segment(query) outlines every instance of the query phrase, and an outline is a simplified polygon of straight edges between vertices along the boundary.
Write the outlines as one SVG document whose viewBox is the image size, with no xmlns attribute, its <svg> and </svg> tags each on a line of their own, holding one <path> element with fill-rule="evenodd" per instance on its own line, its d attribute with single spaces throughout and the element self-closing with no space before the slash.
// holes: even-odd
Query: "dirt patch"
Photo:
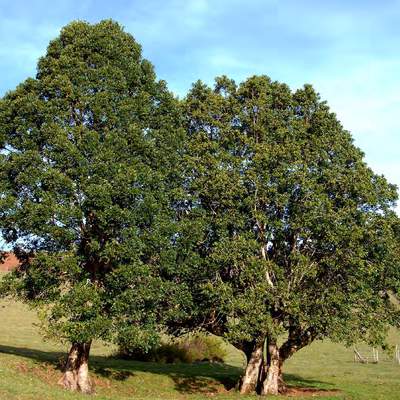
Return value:
<svg viewBox="0 0 400 400">
<path fill-rule="evenodd" d="M 19 265 L 19 261 L 16 256 L 12 253 L 6 253 L 4 257 L 0 259 L 0 271 L 9 271 L 14 269 Z"/>
<path fill-rule="evenodd" d="M 19 372 L 25 374 L 30 374 L 43 381 L 50 385 L 56 385 L 61 375 L 59 368 L 50 363 L 43 363 L 31 365 L 25 362 L 19 362 L 15 364 L 15 369 Z M 91 378 L 93 382 L 95 387 L 106 388 L 108 389 L 111 388 L 111 381 L 107 379 L 100 378 L 91 372 Z"/>
<path fill-rule="evenodd" d="M 332 396 L 337 395 L 341 392 L 338 390 L 327 390 L 314 388 L 296 387 L 289 387 L 285 395 L 289 397 L 315 397 Z"/>
<path fill-rule="evenodd" d="M 30 374 L 51 385 L 57 379 L 58 373 L 50 363 L 45 363 L 33 365 L 29 365 L 28 363 L 20 361 L 14 366 L 18 372 L 26 374 Z"/>
</svg>

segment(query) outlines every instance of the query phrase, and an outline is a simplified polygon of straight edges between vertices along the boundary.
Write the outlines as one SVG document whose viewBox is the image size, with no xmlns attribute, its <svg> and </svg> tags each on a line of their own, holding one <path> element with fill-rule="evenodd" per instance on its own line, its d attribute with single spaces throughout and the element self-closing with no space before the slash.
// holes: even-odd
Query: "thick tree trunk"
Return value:
<svg viewBox="0 0 400 400">
<path fill-rule="evenodd" d="M 81 391 L 82 393 L 91 394 L 94 388 L 89 375 L 89 369 L 88 364 L 91 342 L 86 343 L 74 343 L 70 349 L 65 367 L 64 374 L 59 380 L 59 384 L 65 388 L 72 391 Z"/>
<path fill-rule="evenodd" d="M 259 383 L 260 377 L 262 373 L 263 359 L 263 342 L 255 344 L 253 350 L 250 354 L 246 354 L 247 358 L 247 366 L 244 375 L 241 380 L 240 391 L 241 394 L 247 394 L 255 392 Z"/>
<path fill-rule="evenodd" d="M 285 392 L 287 388 L 283 380 L 282 370 L 283 360 L 280 356 L 279 348 L 277 345 L 276 341 L 269 341 L 267 348 L 267 357 L 266 376 L 263 385 L 261 393 L 262 395 L 266 395 L 270 394 L 275 395 Z"/>
</svg>

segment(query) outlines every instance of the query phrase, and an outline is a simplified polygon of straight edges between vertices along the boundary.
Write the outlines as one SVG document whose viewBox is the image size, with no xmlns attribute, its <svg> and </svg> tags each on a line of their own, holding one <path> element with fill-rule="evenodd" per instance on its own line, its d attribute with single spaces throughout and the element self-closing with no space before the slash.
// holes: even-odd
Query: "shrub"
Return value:
<svg viewBox="0 0 400 400">
<path fill-rule="evenodd" d="M 186 363 L 205 362 L 223 362 L 226 356 L 226 352 L 223 346 L 222 339 L 215 336 L 203 334 L 191 334 L 178 339 L 166 341 L 162 343 L 158 346 L 146 352 L 142 349 L 126 349 L 120 348 L 118 355 L 120 357 L 140 361 L 166 363 L 177 363 L 182 362 Z"/>
</svg>

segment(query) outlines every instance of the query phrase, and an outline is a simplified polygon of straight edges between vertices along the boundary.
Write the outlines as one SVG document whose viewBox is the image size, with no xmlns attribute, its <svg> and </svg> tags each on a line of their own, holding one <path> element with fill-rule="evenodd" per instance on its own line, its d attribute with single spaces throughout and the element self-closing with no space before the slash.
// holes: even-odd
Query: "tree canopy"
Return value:
<svg viewBox="0 0 400 400">
<path fill-rule="evenodd" d="M 164 279 L 174 274 L 174 213 L 171 206 L 179 192 L 179 157 L 183 134 L 179 127 L 180 118 L 176 99 L 167 90 L 165 82 L 156 80 L 152 65 L 141 56 L 141 47 L 114 21 L 104 21 L 93 25 L 78 21 L 65 26 L 58 37 L 49 44 L 46 55 L 39 60 L 36 78 L 26 80 L 2 99 L 0 105 L 0 179 L 1 183 L 0 216 L 2 235 L 22 261 L 22 265 L 3 285 L 10 292 L 40 307 L 48 334 L 56 336 L 73 344 L 64 381 L 66 387 L 91 392 L 90 379 L 80 380 L 75 358 L 87 358 L 91 340 L 99 338 L 114 341 L 125 346 L 148 347 L 157 340 L 161 318 L 166 320 L 173 314 L 179 317 L 186 300 L 172 280 Z"/>
<path fill-rule="evenodd" d="M 189 150 L 188 163 L 189 191 L 192 201 L 189 208 L 203 224 L 203 235 L 198 239 L 197 250 L 208 278 L 206 284 L 202 281 L 197 289 L 202 293 L 204 326 L 214 332 L 222 333 L 246 352 L 253 375 L 244 377 L 242 392 L 256 389 L 267 394 L 284 390 L 273 376 L 278 377 L 284 360 L 313 340 L 327 337 L 352 343 L 360 338 L 375 343 L 382 343 L 385 331 L 390 324 L 399 325 L 399 314 L 388 293 L 399 293 L 398 258 L 398 220 L 392 208 L 397 197 L 395 186 L 388 184 L 384 177 L 374 174 L 363 159 L 363 154 L 353 143 L 352 138 L 309 84 L 292 93 L 286 84 L 271 81 L 267 76 L 253 76 L 239 85 L 226 77 L 217 78 L 214 90 L 199 82 L 194 84 L 185 101 Z M 261 353 L 266 338 L 270 352 L 264 367 Z M 279 350 L 277 340 L 284 333 L 288 338 Z"/>
<path fill-rule="evenodd" d="M 175 99 L 163 81 L 157 81 L 152 65 L 142 57 L 140 45 L 116 23 L 108 20 L 95 24 L 77 21 L 65 26 L 58 37 L 49 44 L 46 55 L 39 60 L 36 78 L 29 78 L 0 100 L 0 231 L 21 261 L 21 267 L 1 281 L 1 294 L 15 296 L 38 308 L 46 334 L 72 344 L 61 383 L 67 388 L 88 393 L 93 390 L 87 369 L 91 340 L 102 339 L 129 348 L 147 350 L 157 342 L 161 332 L 179 332 L 183 329 L 204 329 L 223 336 L 245 352 L 248 363 L 241 385 L 241 392 L 277 393 L 285 390 L 281 368 L 287 358 L 316 339 L 328 338 L 350 344 L 360 339 L 382 345 L 388 326 L 399 326 L 399 312 L 393 299 L 399 295 L 400 223 L 394 211 L 396 188 L 368 167 L 351 137 L 310 84 L 296 91 L 265 76 L 253 76 L 238 85 L 226 76 L 217 78 L 213 89 L 198 80 L 183 100 Z"/>
</svg>

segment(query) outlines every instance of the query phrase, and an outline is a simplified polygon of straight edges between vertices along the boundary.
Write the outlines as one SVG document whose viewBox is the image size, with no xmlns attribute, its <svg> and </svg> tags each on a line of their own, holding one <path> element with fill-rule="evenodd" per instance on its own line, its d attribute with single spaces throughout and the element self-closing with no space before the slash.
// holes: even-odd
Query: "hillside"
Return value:
<svg viewBox="0 0 400 400">
<path fill-rule="evenodd" d="M 233 386 L 241 371 L 243 359 L 241 354 L 229 345 L 229 356 L 226 365 L 212 364 L 186 365 L 187 364 L 164 365 L 150 363 L 132 362 L 108 358 L 114 349 L 95 342 L 91 364 L 97 386 L 95 399 L 185 399 L 192 400 L 208 398 L 227 399 L 243 399 L 256 397 L 244 397 L 235 392 Z M 82 395 L 69 393 L 59 388 L 55 382 L 60 375 L 60 362 L 67 347 L 43 341 L 35 324 L 37 320 L 34 313 L 22 305 L 8 301 L 0 301 L 0 317 L 2 329 L 0 331 L 0 400 L 30 400 L 81 399 Z M 298 398 L 353 399 L 400 399 L 400 366 L 394 363 L 391 356 L 380 353 L 380 364 L 359 364 L 353 362 L 353 351 L 340 345 L 326 341 L 316 343 L 296 355 L 287 363 L 285 378 L 291 386 L 313 388 L 307 391 L 296 389 L 291 392 Z M 391 340 L 392 344 L 400 343 L 400 335 L 392 333 Z M 361 351 L 366 355 L 370 355 L 370 349 L 360 346 Z"/>
</svg>

